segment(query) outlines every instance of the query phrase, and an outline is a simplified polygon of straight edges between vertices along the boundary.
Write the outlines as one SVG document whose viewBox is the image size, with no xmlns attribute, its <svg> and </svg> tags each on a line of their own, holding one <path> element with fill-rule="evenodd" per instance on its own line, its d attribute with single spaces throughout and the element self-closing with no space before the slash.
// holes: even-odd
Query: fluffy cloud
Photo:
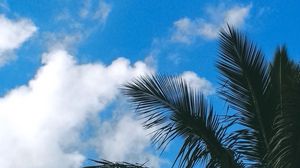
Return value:
<svg viewBox="0 0 300 168">
<path fill-rule="evenodd" d="M 101 124 L 98 136 L 93 143 L 96 147 L 97 151 L 101 157 L 109 160 L 116 161 L 126 161 L 134 163 L 146 163 L 147 166 L 154 167 L 159 167 L 160 163 L 160 159 L 152 154 L 148 151 L 151 146 L 150 135 L 149 137 L 150 131 L 143 128 L 140 122 L 136 119 L 129 113 L 120 115 L 116 118 L 110 121 L 106 121 Z"/>
<path fill-rule="evenodd" d="M 111 65 L 106 66 L 99 63 L 91 64 L 78 64 L 75 59 L 64 50 L 56 50 L 43 55 L 43 65 L 38 71 L 34 78 L 29 81 L 27 85 L 20 86 L 12 90 L 0 99 L 0 167 L 11 168 L 19 167 L 30 168 L 79 168 L 85 158 L 82 153 L 78 150 L 82 144 L 80 141 L 80 134 L 82 127 L 87 123 L 89 116 L 95 116 L 109 104 L 115 97 L 118 92 L 119 85 L 131 78 L 151 71 L 143 62 L 136 62 L 133 66 L 126 58 L 120 58 L 113 61 Z M 129 118 L 123 121 L 128 122 Z M 122 126 L 122 121 L 119 127 Z"/>
<path fill-rule="evenodd" d="M 201 92 L 205 95 L 210 95 L 216 92 L 214 88 L 210 82 L 204 78 L 199 77 L 196 73 L 189 71 L 185 71 L 181 76 L 191 87 Z"/>
<path fill-rule="evenodd" d="M 211 8 L 207 8 L 206 13 L 207 11 L 207 19 L 202 18 L 198 18 L 192 19 L 186 17 L 178 20 L 174 22 L 173 28 L 174 30 L 171 37 L 171 41 L 181 43 L 189 44 L 193 42 L 196 38 L 200 37 L 208 39 L 214 39 L 218 37 L 219 30 L 227 24 L 237 27 L 242 27 L 249 13 L 252 5 L 248 5 L 246 6 L 234 6 L 230 8 L 225 8 L 222 6 Z"/>
<path fill-rule="evenodd" d="M 37 28 L 30 20 L 22 18 L 17 20 L 11 20 L 7 18 L 3 15 L 0 15 L 0 28 L 1 26 L 0 33 L 0 65 L 2 65 L 11 59 L 12 55 L 13 56 L 12 52 L 19 47 L 33 35 L 33 33 L 37 31 Z"/>
</svg>

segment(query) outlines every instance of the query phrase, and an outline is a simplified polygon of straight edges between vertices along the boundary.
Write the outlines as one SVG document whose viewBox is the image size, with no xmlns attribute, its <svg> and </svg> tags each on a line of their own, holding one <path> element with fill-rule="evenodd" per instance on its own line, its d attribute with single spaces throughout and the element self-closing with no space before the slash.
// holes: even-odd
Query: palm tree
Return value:
<svg viewBox="0 0 300 168">
<path fill-rule="evenodd" d="M 170 142 L 179 137 L 183 139 L 181 147 L 175 160 L 173 166 L 192 168 L 200 165 L 210 168 L 240 168 L 245 167 L 296 168 L 300 167 L 300 129 L 300 66 L 288 58 L 286 47 L 280 47 L 276 50 L 274 59 L 272 63 L 267 63 L 262 52 L 240 32 L 229 26 L 220 32 L 220 41 L 219 58 L 216 65 L 220 73 L 220 82 L 221 86 L 218 92 L 221 98 L 228 102 L 228 107 L 234 111 L 234 115 L 226 115 L 226 112 L 215 112 L 212 105 L 206 99 L 201 92 L 190 87 L 185 80 L 178 76 L 150 75 L 140 77 L 126 84 L 122 89 L 123 93 L 127 96 L 136 109 L 136 113 L 143 121 L 143 126 L 147 129 L 154 129 L 152 141 L 163 151 Z"/>
<path fill-rule="evenodd" d="M 235 111 L 236 115 L 226 116 L 224 112 L 215 113 L 213 107 L 200 92 L 190 87 L 182 78 L 174 76 L 152 75 L 140 77 L 124 86 L 123 92 L 137 109 L 137 113 L 143 120 L 143 126 L 148 129 L 155 129 L 152 139 L 162 151 L 173 139 L 180 137 L 184 139 L 174 163 L 178 162 L 178 167 L 193 167 L 198 164 L 213 167 L 231 168 L 240 167 L 260 167 L 293 168 L 300 167 L 300 130 L 300 67 L 288 58 L 286 48 L 280 46 L 276 51 L 273 63 L 267 63 L 262 52 L 242 34 L 229 26 L 220 32 L 220 43 L 219 58 L 217 62 L 217 67 L 220 73 L 221 88 L 218 93 L 228 103 L 229 107 Z M 239 125 L 237 130 L 229 131 L 235 125 Z"/>
</svg>

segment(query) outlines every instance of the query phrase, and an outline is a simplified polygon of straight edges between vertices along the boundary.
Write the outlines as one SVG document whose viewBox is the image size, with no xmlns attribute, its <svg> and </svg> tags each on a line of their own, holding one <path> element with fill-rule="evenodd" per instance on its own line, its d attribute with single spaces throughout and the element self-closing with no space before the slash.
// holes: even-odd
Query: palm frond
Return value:
<svg viewBox="0 0 300 168">
<path fill-rule="evenodd" d="M 269 148 L 269 143 L 272 131 L 272 125 L 275 115 L 274 113 L 268 105 L 267 98 L 267 89 L 269 85 L 269 78 L 268 67 L 265 61 L 262 53 L 253 43 L 248 41 L 246 37 L 232 28 L 228 26 L 228 28 L 223 30 L 220 34 L 220 42 L 219 59 L 217 62 L 217 67 L 221 74 L 221 81 L 224 88 L 219 92 L 224 99 L 229 103 L 232 108 L 238 112 L 240 120 L 240 124 L 246 128 L 239 131 L 240 135 L 239 146 L 236 148 L 252 162 L 253 162 L 253 167 L 264 165 L 263 159 Z"/>
<path fill-rule="evenodd" d="M 177 162 L 179 167 L 192 167 L 200 163 L 205 163 L 214 167 L 218 167 L 221 165 L 230 167 L 239 167 L 240 165 L 234 152 L 226 146 L 225 141 L 229 139 L 226 135 L 226 128 L 220 121 L 219 117 L 213 112 L 212 106 L 207 103 L 202 94 L 190 88 L 184 80 L 178 77 L 157 75 L 155 76 L 147 76 L 141 77 L 125 85 L 122 90 L 136 108 L 137 113 L 144 121 L 143 126 L 148 129 L 155 129 L 152 139 L 154 143 L 158 145 L 158 148 L 163 149 L 174 139 L 178 137 L 183 137 L 183 144 L 181 148 L 174 164 Z"/>
<path fill-rule="evenodd" d="M 136 164 L 125 162 L 113 162 L 106 160 L 97 160 L 89 159 L 92 161 L 98 164 L 99 165 L 93 166 L 87 166 L 82 168 L 148 168 L 143 165 L 145 164 L 134 163 Z"/>
<path fill-rule="evenodd" d="M 281 168 L 289 168 L 300 167 L 300 160 L 297 158 L 300 154 L 300 122 L 299 124 L 300 118 L 300 67 L 293 62 L 288 58 L 286 48 L 281 46 L 276 52 L 273 65 L 272 66 L 272 90 L 273 95 L 271 95 L 273 101 L 276 102 L 274 109 L 278 114 L 274 124 L 274 128 L 275 132 L 271 142 L 271 150 L 268 155 L 268 159 L 269 163 L 272 167 Z"/>
<path fill-rule="evenodd" d="M 273 108 L 277 113 L 278 114 L 283 114 L 284 112 L 284 107 L 283 107 L 285 99 L 289 93 L 288 87 L 290 86 L 293 81 L 294 83 L 294 78 L 295 77 L 291 76 L 293 72 L 293 64 L 289 59 L 287 55 L 287 52 L 285 47 L 281 47 L 276 50 L 274 60 L 272 65 L 271 63 L 271 69 L 270 67 L 271 73 L 271 83 L 269 86 L 269 101 L 272 102 Z"/>
</svg>

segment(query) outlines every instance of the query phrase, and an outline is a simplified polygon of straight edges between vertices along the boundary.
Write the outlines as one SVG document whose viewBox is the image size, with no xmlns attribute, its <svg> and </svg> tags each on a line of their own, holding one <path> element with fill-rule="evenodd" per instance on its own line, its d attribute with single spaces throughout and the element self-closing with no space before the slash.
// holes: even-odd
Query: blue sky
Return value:
<svg viewBox="0 0 300 168">
<path fill-rule="evenodd" d="M 161 1 L 155 0 L 149 1 L 127 0 L 120 1 L 100 0 L 80 0 L 76 1 L 66 0 L 0 0 L 0 76 L 1 80 L 0 95 L 0 167 L 50 168 L 75 168 L 87 164 L 86 158 L 102 158 L 117 161 L 146 162 L 151 167 L 169 167 L 178 148 L 179 140 L 168 147 L 161 157 L 150 143 L 149 131 L 143 129 L 118 89 L 122 84 L 140 75 L 157 72 L 164 74 L 181 75 L 194 87 L 200 89 L 216 106 L 217 111 L 225 111 L 224 103 L 217 98 L 215 92 L 218 87 L 218 74 L 215 67 L 218 48 L 218 31 L 228 23 L 240 29 L 264 51 L 267 59 L 271 60 L 276 47 L 283 44 L 287 45 L 290 57 L 299 62 L 300 58 L 299 39 L 300 21 L 299 2 L 290 0 L 282 2 L 278 0 L 258 1 L 217 0 L 211 1 L 181 1 L 169 0 Z"/>
</svg>

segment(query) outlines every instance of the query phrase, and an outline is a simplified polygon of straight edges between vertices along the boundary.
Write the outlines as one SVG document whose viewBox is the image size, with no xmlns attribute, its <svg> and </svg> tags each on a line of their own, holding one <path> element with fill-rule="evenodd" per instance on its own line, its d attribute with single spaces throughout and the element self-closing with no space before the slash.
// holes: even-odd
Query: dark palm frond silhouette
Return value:
<svg viewBox="0 0 300 168">
<path fill-rule="evenodd" d="M 259 167 L 268 168 L 296 168 L 300 167 L 300 122 L 300 66 L 288 58 L 286 47 L 280 47 L 276 50 L 274 59 L 272 63 L 266 61 L 261 50 L 241 33 L 229 26 L 220 32 L 220 43 L 219 56 L 216 65 L 220 73 L 220 83 L 222 87 L 218 92 L 235 114 L 223 117 L 226 112 L 215 112 L 213 107 L 199 91 L 194 89 L 188 85 L 185 80 L 178 76 L 148 75 L 140 77 L 124 85 L 122 89 L 123 94 L 127 96 L 136 109 L 136 114 L 141 118 L 146 129 L 155 129 L 152 136 L 152 142 L 157 145 L 159 149 L 164 150 L 167 145 L 176 138 L 181 137 L 183 141 L 173 165 L 177 167 L 192 168 L 200 165 L 210 168 L 218 167 L 223 168 Z"/>
<path fill-rule="evenodd" d="M 148 168 L 143 165 L 145 164 L 134 163 L 136 164 L 125 162 L 113 162 L 106 160 L 97 160 L 89 159 L 92 161 L 98 164 L 99 165 L 93 166 L 87 166 L 83 168 Z"/>
<path fill-rule="evenodd" d="M 237 156 L 235 156 L 230 146 L 234 143 L 234 139 L 226 134 L 226 124 L 222 124 L 219 117 L 215 115 L 212 106 L 205 99 L 202 94 L 190 88 L 184 80 L 178 77 L 166 76 L 156 75 L 158 76 L 150 76 L 142 77 L 133 82 L 126 85 L 123 90 L 124 94 L 130 97 L 131 102 L 138 107 L 137 114 L 141 116 L 144 120 L 144 124 L 145 128 L 151 128 L 155 126 L 156 130 L 152 138 L 153 142 L 158 144 L 158 148 L 164 148 L 170 141 L 179 136 L 184 137 L 184 141 L 176 159 L 179 163 L 179 167 L 192 167 L 199 162 L 207 162 L 211 167 L 215 167 L 221 163 L 228 166 L 233 165 L 238 166 L 239 164 Z"/>
</svg>

